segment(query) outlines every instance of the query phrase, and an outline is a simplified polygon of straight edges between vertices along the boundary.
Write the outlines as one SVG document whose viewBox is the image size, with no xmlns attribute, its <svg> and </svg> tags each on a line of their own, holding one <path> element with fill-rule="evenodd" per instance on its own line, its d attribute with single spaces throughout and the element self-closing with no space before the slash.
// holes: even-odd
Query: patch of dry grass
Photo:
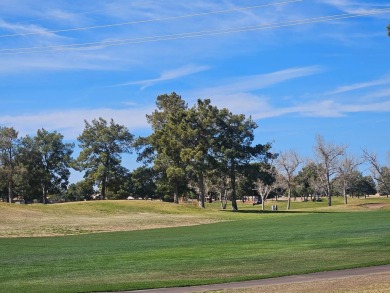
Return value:
<svg viewBox="0 0 390 293">
<path fill-rule="evenodd" d="M 82 202 L 51 205 L 43 205 L 39 204 L 29 205 L 20 205 L 0 203 L 0 238 L 29 237 L 60 236 L 104 232 L 125 231 L 142 230 L 158 228 L 198 225 L 217 222 L 221 220 L 197 212 L 195 207 L 191 206 L 177 206 L 170 204 L 158 202 L 136 201 L 129 202 L 125 201 L 102 201 L 100 202 Z"/>
<path fill-rule="evenodd" d="M 343 292 L 366 293 L 372 292 L 381 293 L 386 293 L 390 292 L 390 273 L 384 273 L 382 274 L 375 274 L 332 279 L 321 280 L 308 282 L 300 282 L 283 284 L 273 285 L 263 285 L 258 287 L 237 289 L 210 291 L 206 291 L 202 293 L 207 293 L 258 293 L 262 292 L 273 293 L 281 292 L 286 293 L 298 293 L 302 292 L 323 293 L 339 293 Z"/>
</svg>

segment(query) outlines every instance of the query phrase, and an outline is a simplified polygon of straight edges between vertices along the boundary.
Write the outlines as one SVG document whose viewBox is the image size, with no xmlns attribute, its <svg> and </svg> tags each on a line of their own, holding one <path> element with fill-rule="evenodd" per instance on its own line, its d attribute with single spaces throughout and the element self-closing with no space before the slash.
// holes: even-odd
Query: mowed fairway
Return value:
<svg viewBox="0 0 390 293">
<path fill-rule="evenodd" d="M 67 223 L 69 213 L 73 218 L 74 226 L 81 220 L 84 230 L 89 230 L 86 218 L 105 220 L 113 226 L 119 214 L 129 226 L 133 216 L 135 220 L 133 226 L 142 225 L 146 230 L 97 233 L 56 237 L 5 237 L 0 239 L 0 292 L 76 292 L 111 291 L 202 284 L 255 279 L 320 271 L 385 264 L 390 264 L 390 218 L 389 199 L 380 199 L 356 200 L 346 208 L 340 204 L 330 208 L 316 206 L 311 203 L 301 203 L 301 209 L 288 212 L 262 213 L 250 205 L 240 205 L 242 212 L 219 211 L 216 205 L 212 205 L 206 210 L 199 210 L 191 205 L 179 206 L 147 202 L 111 202 L 85 203 L 45 206 L 12 206 L 15 217 L 19 213 L 39 214 L 42 218 L 26 220 L 26 227 L 30 227 L 30 223 L 46 222 L 56 214 Z M 159 215 L 164 223 L 177 218 L 189 223 L 200 224 L 195 226 L 152 229 L 145 224 L 149 221 L 155 222 Z M 10 206 L 2 204 L 0 208 L 9 213 Z M 145 216 L 141 221 L 139 217 L 142 212 Z M 19 234 L 23 229 L 19 221 Z M 65 224 L 61 227 L 68 231 Z M 128 230 L 136 230 L 134 226 Z"/>
</svg>

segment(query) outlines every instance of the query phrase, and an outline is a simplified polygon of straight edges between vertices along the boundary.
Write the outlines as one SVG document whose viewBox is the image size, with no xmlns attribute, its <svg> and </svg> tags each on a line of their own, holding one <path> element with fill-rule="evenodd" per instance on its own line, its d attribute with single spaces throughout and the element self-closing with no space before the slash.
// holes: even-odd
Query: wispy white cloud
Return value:
<svg viewBox="0 0 390 293">
<path fill-rule="evenodd" d="M 6 22 L 5 20 L 1 19 L 0 20 L 0 29 L 5 30 L 9 32 L 9 34 L 38 34 L 41 36 L 55 38 L 59 38 L 56 34 L 51 32 L 45 28 L 41 26 L 30 24 L 22 24 Z M 2 34 L 0 35 L 4 35 L 6 34 Z"/>
<path fill-rule="evenodd" d="M 254 75 L 250 76 L 239 77 L 234 79 L 222 82 L 225 85 L 208 88 L 192 92 L 192 95 L 203 98 L 211 97 L 221 97 L 234 94 L 255 91 L 260 89 L 267 88 L 280 83 L 290 80 L 312 75 L 317 74 L 324 71 L 324 68 L 317 66 L 310 66 L 306 67 L 298 67 L 286 69 L 265 74 Z"/>
<path fill-rule="evenodd" d="M 86 16 L 85 18 L 85 13 L 74 13 L 66 10 L 64 9 L 57 8 L 46 11 L 46 17 L 49 19 L 54 20 L 59 23 L 69 24 L 74 25 L 82 25 L 87 23 Z"/>
<path fill-rule="evenodd" d="M 328 118 L 342 117 L 347 115 L 351 113 L 383 113 L 390 112 L 390 101 L 381 102 L 377 103 L 355 104 L 343 104 L 330 100 L 322 100 L 324 101 L 311 102 L 304 104 L 289 107 L 277 108 L 270 108 L 270 107 L 266 110 L 260 109 L 260 111 L 256 111 L 252 116 L 256 119 L 272 118 L 287 115 L 295 115 Z"/>
<path fill-rule="evenodd" d="M 366 82 L 357 83 L 349 85 L 342 86 L 335 89 L 324 94 L 327 95 L 331 95 L 349 92 L 377 86 L 389 84 L 390 82 L 390 75 L 379 79 Z"/>
<path fill-rule="evenodd" d="M 38 129 L 43 128 L 50 131 L 59 131 L 64 135 L 66 139 L 72 140 L 77 138 L 83 130 L 84 126 L 84 120 L 90 121 L 96 118 L 102 117 L 107 120 L 113 118 L 115 122 L 124 125 L 128 127 L 130 131 L 134 133 L 134 130 L 144 129 L 148 127 L 145 115 L 152 112 L 155 109 L 146 107 L 144 108 L 136 108 L 114 109 L 107 108 L 91 109 L 77 109 L 65 111 L 57 111 L 42 113 L 21 115 L 9 116 L 0 116 L 1 126 L 11 126 L 18 130 L 21 135 L 34 134 Z"/>
<path fill-rule="evenodd" d="M 97 53 L 89 52 L 65 52 L 47 55 L 45 54 L 36 54 L 32 59 L 30 55 L 7 55 L 7 58 L 0 58 L 0 75 L 9 75 L 33 72 L 48 72 L 59 71 L 82 70 L 106 71 L 115 70 L 121 70 L 126 65 L 131 64 L 132 60 L 120 60 L 101 52 Z"/>
<path fill-rule="evenodd" d="M 339 0 L 317 0 L 317 2 L 324 3 L 334 7 L 344 12 L 353 14 L 366 13 L 370 12 L 374 9 L 382 8 L 386 8 L 390 7 L 390 3 L 379 3 L 375 1 L 371 1 Z M 375 17 L 384 17 L 380 15 L 376 16 L 372 16 Z"/>
<path fill-rule="evenodd" d="M 390 99 L 390 88 L 386 88 L 384 89 L 380 89 L 382 90 L 375 91 L 363 96 L 362 99 L 366 100 L 370 99 L 385 98 Z"/>
<path fill-rule="evenodd" d="M 307 76 L 318 73 L 325 69 L 317 66 L 287 69 L 267 74 L 245 77 L 241 77 L 238 81 L 232 82 L 226 82 L 227 86 L 220 86 L 203 90 L 201 92 L 201 98 L 213 97 L 212 102 L 218 106 L 233 109 L 233 112 L 244 113 L 251 116 L 256 119 L 260 119 L 278 117 L 288 115 L 310 116 L 328 118 L 345 116 L 351 113 L 381 113 L 390 112 L 390 100 L 379 102 L 373 102 L 372 99 L 377 98 L 390 97 L 390 89 L 382 89 L 360 96 L 359 103 L 356 98 L 352 103 L 342 103 L 331 99 L 315 100 L 310 100 L 305 103 L 299 103 L 286 107 L 278 107 L 271 104 L 269 97 L 253 94 L 251 92 L 277 84 L 288 80 Z M 351 91 L 355 91 L 390 84 L 390 77 L 386 76 L 379 79 L 355 84 L 342 86 L 326 93 L 324 96 L 328 96 L 347 93 Z M 363 100 L 369 100 L 372 102 L 362 103 Z"/>
<path fill-rule="evenodd" d="M 272 105 L 270 97 L 264 96 L 260 96 L 248 93 L 237 93 L 222 97 L 212 98 L 212 103 L 220 108 L 227 108 L 236 113 L 243 113 L 255 119 L 260 119 L 280 117 L 288 115 L 317 117 L 320 118 L 334 118 L 347 116 L 348 114 L 355 113 L 383 113 L 390 112 L 390 101 L 363 103 L 340 103 L 330 99 L 315 101 L 309 101 L 305 103 L 300 103 L 285 107 L 279 107 Z"/>
<path fill-rule="evenodd" d="M 158 78 L 129 82 L 116 85 L 115 86 L 141 85 L 142 85 L 142 89 L 149 87 L 161 82 L 166 81 L 178 79 L 183 77 L 204 71 L 208 70 L 211 68 L 208 66 L 187 65 L 187 66 L 182 67 L 172 70 L 164 71 Z"/>
<path fill-rule="evenodd" d="M 249 93 L 236 93 L 234 94 L 230 94 L 222 96 L 212 96 L 211 100 L 212 104 L 220 108 L 226 108 L 236 114 L 241 113 L 248 115 L 253 115 L 259 111 L 264 112 L 273 111 L 272 107 L 268 101 L 268 97 L 264 96 L 260 96 Z"/>
</svg>

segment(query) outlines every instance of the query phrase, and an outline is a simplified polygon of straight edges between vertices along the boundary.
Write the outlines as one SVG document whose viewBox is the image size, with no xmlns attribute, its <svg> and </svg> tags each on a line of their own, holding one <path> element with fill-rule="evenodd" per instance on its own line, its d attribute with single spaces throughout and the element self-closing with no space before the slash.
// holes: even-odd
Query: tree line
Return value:
<svg viewBox="0 0 390 293">
<path fill-rule="evenodd" d="M 364 176 L 357 168 L 363 161 L 347 154 L 347 147 L 326 142 L 320 135 L 316 138 L 315 159 L 309 160 L 301 158 L 297 152 L 292 150 L 278 154 L 272 151 L 272 143 L 254 144 L 254 131 L 258 126 L 251 118 L 241 114 L 234 114 L 226 108 L 220 109 L 212 105 L 209 99 L 199 100 L 191 107 L 176 93 L 159 95 L 156 100 L 156 110 L 145 117 L 153 130 L 149 136 L 136 138 L 125 126 L 100 118 L 85 122 L 84 130 L 77 138 L 81 151 L 77 158 L 72 157 L 74 144 L 65 142 L 62 134 L 41 129 L 33 136 L 20 137 L 13 127 L 0 127 L 0 194 L 3 200 L 11 202 L 15 197 L 22 198 L 27 202 L 37 201 L 47 203 L 48 199 L 73 200 L 89 199 L 96 191 L 101 199 L 145 198 L 160 198 L 178 203 L 180 197 L 197 199 L 201 208 L 205 207 L 206 200 L 219 199 L 224 209 L 230 200 L 233 210 L 237 210 L 237 200 L 252 196 L 260 196 L 263 204 L 269 196 L 287 195 L 289 210 L 291 198 L 300 196 L 306 200 L 324 194 L 330 206 L 332 195 L 343 195 L 347 204 L 347 195 L 362 195 L 375 193 L 377 189 L 382 194 L 390 194 L 390 166 L 380 165 L 374 153 L 363 151 L 363 158 L 372 166 L 372 176 Z M 122 165 L 122 155 L 136 151 L 141 166 L 131 172 Z M 84 172 L 84 179 L 77 183 L 69 184 L 70 169 Z"/>
</svg>

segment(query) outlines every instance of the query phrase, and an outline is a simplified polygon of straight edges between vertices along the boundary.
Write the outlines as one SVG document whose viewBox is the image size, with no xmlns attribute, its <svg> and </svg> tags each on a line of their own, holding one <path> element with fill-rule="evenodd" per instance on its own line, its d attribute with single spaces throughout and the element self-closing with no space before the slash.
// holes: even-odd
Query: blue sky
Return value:
<svg viewBox="0 0 390 293">
<path fill-rule="evenodd" d="M 390 23 L 390 2 L 382 0 L 367 1 L 341 0 L 271 0 L 171 1 L 145 0 L 77 1 L 0 0 L 0 126 L 14 126 L 22 135 L 35 133 L 38 128 L 60 131 L 70 141 L 74 141 L 84 128 L 84 119 L 91 120 L 100 116 L 126 125 L 134 135 L 146 135 L 151 131 L 144 116 L 155 109 L 155 98 L 160 94 L 176 91 L 191 105 L 198 99 L 210 98 L 214 105 L 229 108 L 232 112 L 250 115 L 259 125 L 256 134 L 256 143 L 273 142 L 275 151 L 294 149 L 306 156 L 312 156 L 316 133 L 323 135 L 325 140 L 348 145 L 351 153 L 358 155 L 362 147 L 374 152 L 384 161 L 389 150 L 390 100 L 390 39 L 385 28 Z M 132 169 L 134 163 L 129 159 L 126 167 Z"/>
</svg>

